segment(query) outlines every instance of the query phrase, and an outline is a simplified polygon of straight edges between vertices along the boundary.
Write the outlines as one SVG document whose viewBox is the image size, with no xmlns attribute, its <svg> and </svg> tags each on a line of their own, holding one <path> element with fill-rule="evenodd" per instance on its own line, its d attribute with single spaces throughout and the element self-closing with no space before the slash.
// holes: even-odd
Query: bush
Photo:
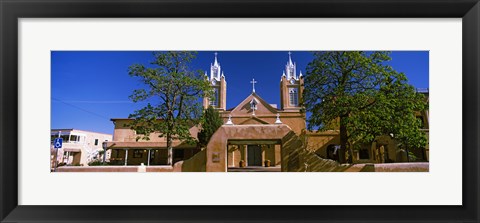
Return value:
<svg viewBox="0 0 480 223">
<path fill-rule="evenodd" d="M 217 130 L 219 128 L 223 125 L 223 120 L 218 111 L 216 111 L 213 107 L 209 106 L 204 112 L 204 113 L 201 120 L 201 130 L 197 135 L 199 142 L 200 147 L 205 147 L 208 143 L 211 137 Z"/>
<path fill-rule="evenodd" d="M 88 166 L 99 166 L 108 165 L 108 164 L 107 162 L 103 163 L 103 160 L 96 159 L 91 161 L 88 163 Z"/>
</svg>

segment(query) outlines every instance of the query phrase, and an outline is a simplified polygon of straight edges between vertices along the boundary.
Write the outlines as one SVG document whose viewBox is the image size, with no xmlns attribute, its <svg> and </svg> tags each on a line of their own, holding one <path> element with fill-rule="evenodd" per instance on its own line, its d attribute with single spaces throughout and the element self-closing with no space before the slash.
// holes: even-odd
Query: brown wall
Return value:
<svg viewBox="0 0 480 223">
<path fill-rule="evenodd" d="M 327 148 L 328 146 L 333 144 L 338 145 L 340 144 L 340 140 L 339 133 L 336 131 L 327 131 L 325 132 L 321 132 L 317 133 L 313 132 L 307 132 L 306 134 L 307 150 L 313 151 L 321 157 L 326 158 L 327 158 Z"/>
<path fill-rule="evenodd" d="M 183 172 L 205 172 L 206 170 L 206 149 L 203 149 L 196 154 L 191 158 L 187 160 L 181 161 L 174 164 L 174 168 L 177 169 L 181 170 Z"/>
<path fill-rule="evenodd" d="M 211 172 L 227 172 L 227 150 L 226 150 L 229 139 L 234 140 L 281 140 L 284 136 L 290 132 L 294 134 L 288 126 L 284 125 L 261 125 L 255 126 L 249 125 L 241 126 L 226 126 L 224 125 L 215 133 L 207 146 L 206 153 L 206 171 Z M 213 159 L 218 157 L 218 161 Z"/>
<path fill-rule="evenodd" d="M 124 126 L 127 124 L 133 121 L 130 119 L 113 119 L 115 124 L 114 134 L 113 137 L 113 141 L 122 142 L 136 142 L 137 134 L 136 136 L 135 131 L 130 129 L 130 127 Z M 166 138 L 164 137 L 159 137 L 159 133 L 152 133 L 150 136 L 150 141 L 149 139 L 148 142 L 160 142 L 166 142 Z M 192 126 L 189 130 L 192 136 L 192 137 L 196 138 L 199 130 L 200 129 L 196 126 Z M 147 142 L 146 140 L 141 140 L 141 139 L 137 141 L 140 142 Z M 143 135 L 139 135 L 137 136 L 141 136 Z"/>
</svg>

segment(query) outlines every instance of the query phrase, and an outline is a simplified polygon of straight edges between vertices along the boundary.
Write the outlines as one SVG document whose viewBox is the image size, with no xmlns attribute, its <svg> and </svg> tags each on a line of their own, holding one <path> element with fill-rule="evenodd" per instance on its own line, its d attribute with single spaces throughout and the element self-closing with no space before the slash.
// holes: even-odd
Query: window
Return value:
<svg viewBox="0 0 480 223">
<path fill-rule="evenodd" d="M 296 88 L 289 88 L 289 95 L 290 99 L 289 101 L 291 106 L 298 106 L 298 89 Z"/>
<path fill-rule="evenodd" d="M 63 159 L 62 163 L 63 161 L 64 163 L 68 161 L 69 157 L 69 153 L 65 151 L 63 155 L 62 161 Z"/>
<path fill-rule="evenodd" d="M 213 77 L 219 77 L 219 71 L 217 67 L 213 67 L 212 71 L 213 75 Z"/>
<path fill-rule="evenodd" d="M 359 159 L 369 159 L 369 153 L 368 149 L 364 148 L 363 148 L 359 150 Z"/>
<path fill-rule="evenodd" d="M 340 145 L 336 145 L 332 144 L 327 146 L 327 159 L 338 160 L 338 150 L 340 149 Z"/>
<path fill-rule="evenodd" d="M 70 137 L 70 141 L 72 142 L 76 142 L 80 141 L 80 136 L 75 135 L 71 135 Z"/>
<path fill-rule="evenodd" d="M 143 154 L 143 150 L 136 149 L 138 150 L 134 150 L 134 158 L 142 158 Z"/>
<path fill-rule="evenodd" d="M 256 100 L 254 99 L 250 102 L 250 106 L 252 110 L 257 110 L 257 104 L 258 104 Z"/>
<path fill-rule="evenodd" d="M 62 138 L 63 142 L 64 143 L 69 142 L 69 135 L 61 135 L 60 138 Z"/>
<path fill-rule="evenodd" d="M 94 144 L 95 146 L 98 145 L 98 139 L 95 139 L 95 143 Z"/>
<path fill-rule="evenodd" d="M 214 92 L 212 97 L 210 101 L 210 105 L 214 107 L 218 107 L 218 89 L 216 88 L 214 88 Z"/>
</svg>

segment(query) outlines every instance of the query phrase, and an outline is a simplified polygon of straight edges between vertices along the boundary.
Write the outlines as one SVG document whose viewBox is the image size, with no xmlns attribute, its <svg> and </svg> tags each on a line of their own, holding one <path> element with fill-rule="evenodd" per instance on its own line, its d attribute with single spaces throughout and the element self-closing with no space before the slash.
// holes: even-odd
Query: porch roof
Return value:
<svg viewBox="0 0 480 223">
<path fill-rule="evenodd" d="M 108 150 L 109 149 L 138 148 L 143 148 L 141 149 L 150 148 L 167 148 L 167 143 L 165 142 L 124 142 L 113 141 L 109 142 L 106 142 Z M 196 145 L 191 145 L 186 143 L 180 142 L 175 142 L 175 140 L 172 144 L 173 149 L 174 148 L 196 148 Z"/>
</svg>

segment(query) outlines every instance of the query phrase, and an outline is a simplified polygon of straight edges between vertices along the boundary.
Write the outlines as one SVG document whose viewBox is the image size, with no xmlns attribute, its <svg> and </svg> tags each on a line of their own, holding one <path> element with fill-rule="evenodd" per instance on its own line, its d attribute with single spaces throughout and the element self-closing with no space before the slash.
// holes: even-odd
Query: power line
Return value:
<svg viewBox="0 0 480 223">
<path fill-rule="evenodd" d="M 126 103 L 128 104 L 135 103 L 131 101 L 112 100 L 108 101 L 97 101 L 79 100 L 72 100 L 70 101 L 65 101 L 63 102 L 70 103 L 81 103 L 98 104 L 122 104 Z"/>
<path fill-rule="evenodd" d="M 66 102 L 62 100 L 58 99 L 54 97 L 50 97 L 54 100 L 70 106 L 78 109 L 85 112 L 89 113 L 98 117 L 104 118 L 105 119 L 109 119 L 109 118 L 99 114 L 85 109 L 72 104 Z"/>
</svg>

